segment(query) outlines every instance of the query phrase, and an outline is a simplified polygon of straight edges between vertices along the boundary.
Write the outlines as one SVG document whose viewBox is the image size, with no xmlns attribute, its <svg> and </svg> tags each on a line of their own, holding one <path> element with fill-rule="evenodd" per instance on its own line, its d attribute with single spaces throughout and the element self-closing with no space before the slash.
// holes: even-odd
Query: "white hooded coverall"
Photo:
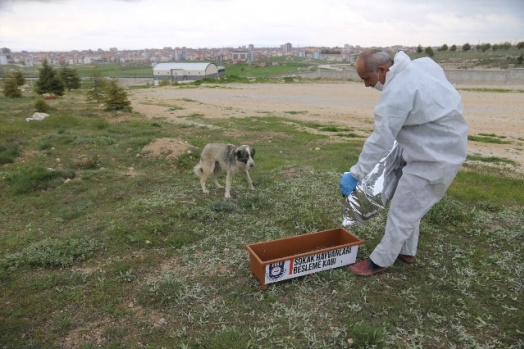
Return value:
<svg viewBox="0 0 524 349">
<path fill-rule="evenodd" d="M 460 95 L 447 79 L 441 67 L 431 59 L 426 57 L 411 61 L 405 53 L 399 51 L 394 58 L 394 63 L 387 73 L 381 97 L 374 110 L 375 124 L 373 133 L 365 142 L 357 164 L 351 167 L 351 172 L 355 178 L 362 180 L 389 151 L 396 140 L 401 148 L 401 156 L 405 162 L 399 182 L 390 204 L 384 236 L 370 256 L 373 262 L 382 267 L 392 266 L 399 254 L 415 256 L 417 252 L 420 221 L 430 208 L 442 198 L 466 158 L 468 126 L 463 116 L 463 107 Z"/>
</svg>

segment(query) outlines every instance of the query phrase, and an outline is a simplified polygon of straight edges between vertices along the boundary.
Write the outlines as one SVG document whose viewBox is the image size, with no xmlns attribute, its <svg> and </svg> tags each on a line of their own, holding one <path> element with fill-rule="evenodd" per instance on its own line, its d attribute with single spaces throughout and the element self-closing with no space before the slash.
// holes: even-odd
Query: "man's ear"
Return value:
<svg viewBox="0 0 524 349">
<path fill-rule="evenodd" d="M 386 75 L 385 74 L 389 71 L 389 66 L 385 65 L 379 65 L 377 68 L 377 70 L 380 70 L 382 74 Z"/>
</svg>

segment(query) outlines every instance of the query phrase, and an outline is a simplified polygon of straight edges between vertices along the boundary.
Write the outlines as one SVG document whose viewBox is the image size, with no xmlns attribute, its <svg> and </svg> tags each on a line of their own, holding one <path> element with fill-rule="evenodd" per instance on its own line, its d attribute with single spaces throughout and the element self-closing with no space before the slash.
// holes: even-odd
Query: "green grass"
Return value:
<svg viewBox="0 0 524 349">
<path fill-rule="evenodd" d="M 513 142 L 508 140 L 504 140 L 504 136 L 488 135 L 484 135 L 480 134 L 479 136 L 472 135 L 468 135 L 468 140 L 471 141 L 486 143 L 501 144 L 510 144 Z"/>
<path fill-rule="evenodd" d="M 521 190 L 517 190 L 523 185 L 523 180 L 518 178 L 509 178 L 498 175 L 493 175 L 482 173 L 465 171 L 459 173 L 455 181 L 458 185 L 451 188 L 450 192 L 455 194 L 457 198 L 464 200 L 466 202 L 470 200 L 492 201 L 502 206 L 524 205 L 524 196 Z"/>
<path fill-rule="evenodd" d="M 503 158 L 492 156 L 487 157 L 478 155 L 468 155 L 467 160 L 475 161 L 479 161 L 489 163 L 502 163 L 514 165 L 516 164 L 515 161 L 505 158 Z"/>
<path fill-rule="evenodd" d="M 26 247 L 19 252 L 4 256 L 1 261 L 1 268 L 12 271 L 21 267 L 66 267 L 71 266 L 76 262 L 86 259 L 92 255 L 97 249 L 97 241 L 84 238 L 74 238 L 69 236 L 61 239 L 45 239 Z"/>
<path fill-rule="evenodd" d="M 227 75 L 235 76 L 239 77 L 246 76 L 257 78 L 268 78 L 290 74 L 294 74 L 298 72 L 303 71 L 313 64 L 297 57 L 283 57 L 268 59 L 270 63 L 263 67 L 259 62 L 235 64 L 229 64 L 225 65 Z M 290 78 L 285 82 L 291 82 Z"/>
<path fill-rule="evenodd" d="M 503 93 L 524 93 L 524 90 L 518 89 L 513 89 L 493 88 L 458 88 L 458 90 L 465 91 L 476 92 Z"/>
<path fill-rule="evenodd" d="M 306 114 L 309 112 L 305 111 L 284 111 L 284 113 L 292 115 L 295 115 Z"/>
<path fill-rule="evenodd" d="M 20 169 L 14 169 L 4 177 L 10 185 L 15 194 L 25 194 L 36 191 L 51 189 L 60 185 L 63 180 L 74 178 L 75 174 L 73 170 L 58 170 L 46 168 L 39 165 L 34 167 L 26 166 L 21 166 Z"/>
<path fill-rule="evenodd" d="M 19 153 L 18 146 L 14 144 L 6 144 L 8 145 L 4 145 L 0 146 L 0 165 L 6 164 L 9 163 L 13 163 L 19 155 Z"/>
<path fill-rule="evenodd" d="M 352 130 L 321 123 L 304 123 L 288 118 L 263 116 L 228 119 L 208 119 L 189 110 L 187 118 L 198 118 L 199 125 L 183 125 L 148 119 L 135 112 L 112 113 L 85 102 L 84 90 L 68 93 L 55 103 L 48 119 L 26 123 L 36 97 L 31 95 L 16 99 L 0 98 L 0 160 L 0 220 L 0 343 L 7 348 L 105 347 L 234 348 L 519 348 L 524 345 L 521 326 L 524 321 L 522 305 L 524 200 L 524 179 L 509 166 L 495 171 L 492 163 L 507 163 L 497 159 L 470 158 L 443 200 L 434 207 L 422 221 L 418 260 L 414 266 L 399 262 L 380 276 L 358 279 L 344 267 L 274 284 L 264 291 L 250 271 L 247 244 L 339 227 L 343 211 L 338 185 L 340 174 L 356 161 L 364 139 L 341 137 Z M 211 194 L 203 195 L 192 169 L 198 160 L 198 152 L 184 154 L 178 159 L 144 157 L 142 148 L 154 140 L 167 137 L 180 138 L 201 149 L 208 142 L 250 143 L 256 147 L 256 166 L 251 173 L 256 191 L 247 191 L 244 176 L 234 176 L 231 200 L 224 200 L 223 191 L 210 186 Z M 366 241 L 359 248 L 359 259 L 367 257 L 383 236 L 385 212 L 352 232 Z M 324 134 L 310 133 L 311 129 L 322 130 Z M 502 139 L 489 133 L 483 137 Z"/>
</svg>

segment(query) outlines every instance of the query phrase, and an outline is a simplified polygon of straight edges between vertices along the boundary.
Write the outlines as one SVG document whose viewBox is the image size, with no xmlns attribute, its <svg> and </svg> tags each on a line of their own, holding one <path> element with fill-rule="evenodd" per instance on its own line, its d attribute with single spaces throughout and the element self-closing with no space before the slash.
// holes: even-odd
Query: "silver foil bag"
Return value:
<svg viewBox="0 0 524 349">
<path fill-rule="evenodd" d="M 345 227 L 350 227 L 357 226 L 380 213 L 386 206 L 393 196 L 398 183 L 399 179 L 402 174 L 402 169 L 405 163 L 402 158 L 402 150 L 395 141 L 391 150 L 384 158 L 380 160 L 369 174 L 359 183 L 354 191 L 349 196 L 344 198 L 344 214 L 342 224 Z"/>
</svg>

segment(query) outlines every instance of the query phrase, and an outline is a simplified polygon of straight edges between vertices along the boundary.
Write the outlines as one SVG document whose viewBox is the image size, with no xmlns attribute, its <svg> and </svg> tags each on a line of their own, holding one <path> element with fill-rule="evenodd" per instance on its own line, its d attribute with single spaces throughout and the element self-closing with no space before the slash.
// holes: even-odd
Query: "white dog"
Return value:
<svg viewBox="0 0 524 349">
<path fill-rule="evenodd" d="M 248 171 L 256 164 L 254 162 L 255 148 L 245 145 L 237 146 L 230 144 L 210 143 L 205 146 L 201 154 L 200 161 L 194 168 L 194 172 L 200 179 L 202 190 L 205 194 L 209 193 L 206 184 L 207 179 L 212 173 L 215 185 L 219 188 L 224 188 L 218 182 L 218 177 L 224 169 L 226 172 L 225 198 L 231 198 L 230 192 L 232 179 L 233 174 L 239 170 L 244 171 L 247 179 L 249 189 L 254 190 L 253 184 Z"/>
</svg>

